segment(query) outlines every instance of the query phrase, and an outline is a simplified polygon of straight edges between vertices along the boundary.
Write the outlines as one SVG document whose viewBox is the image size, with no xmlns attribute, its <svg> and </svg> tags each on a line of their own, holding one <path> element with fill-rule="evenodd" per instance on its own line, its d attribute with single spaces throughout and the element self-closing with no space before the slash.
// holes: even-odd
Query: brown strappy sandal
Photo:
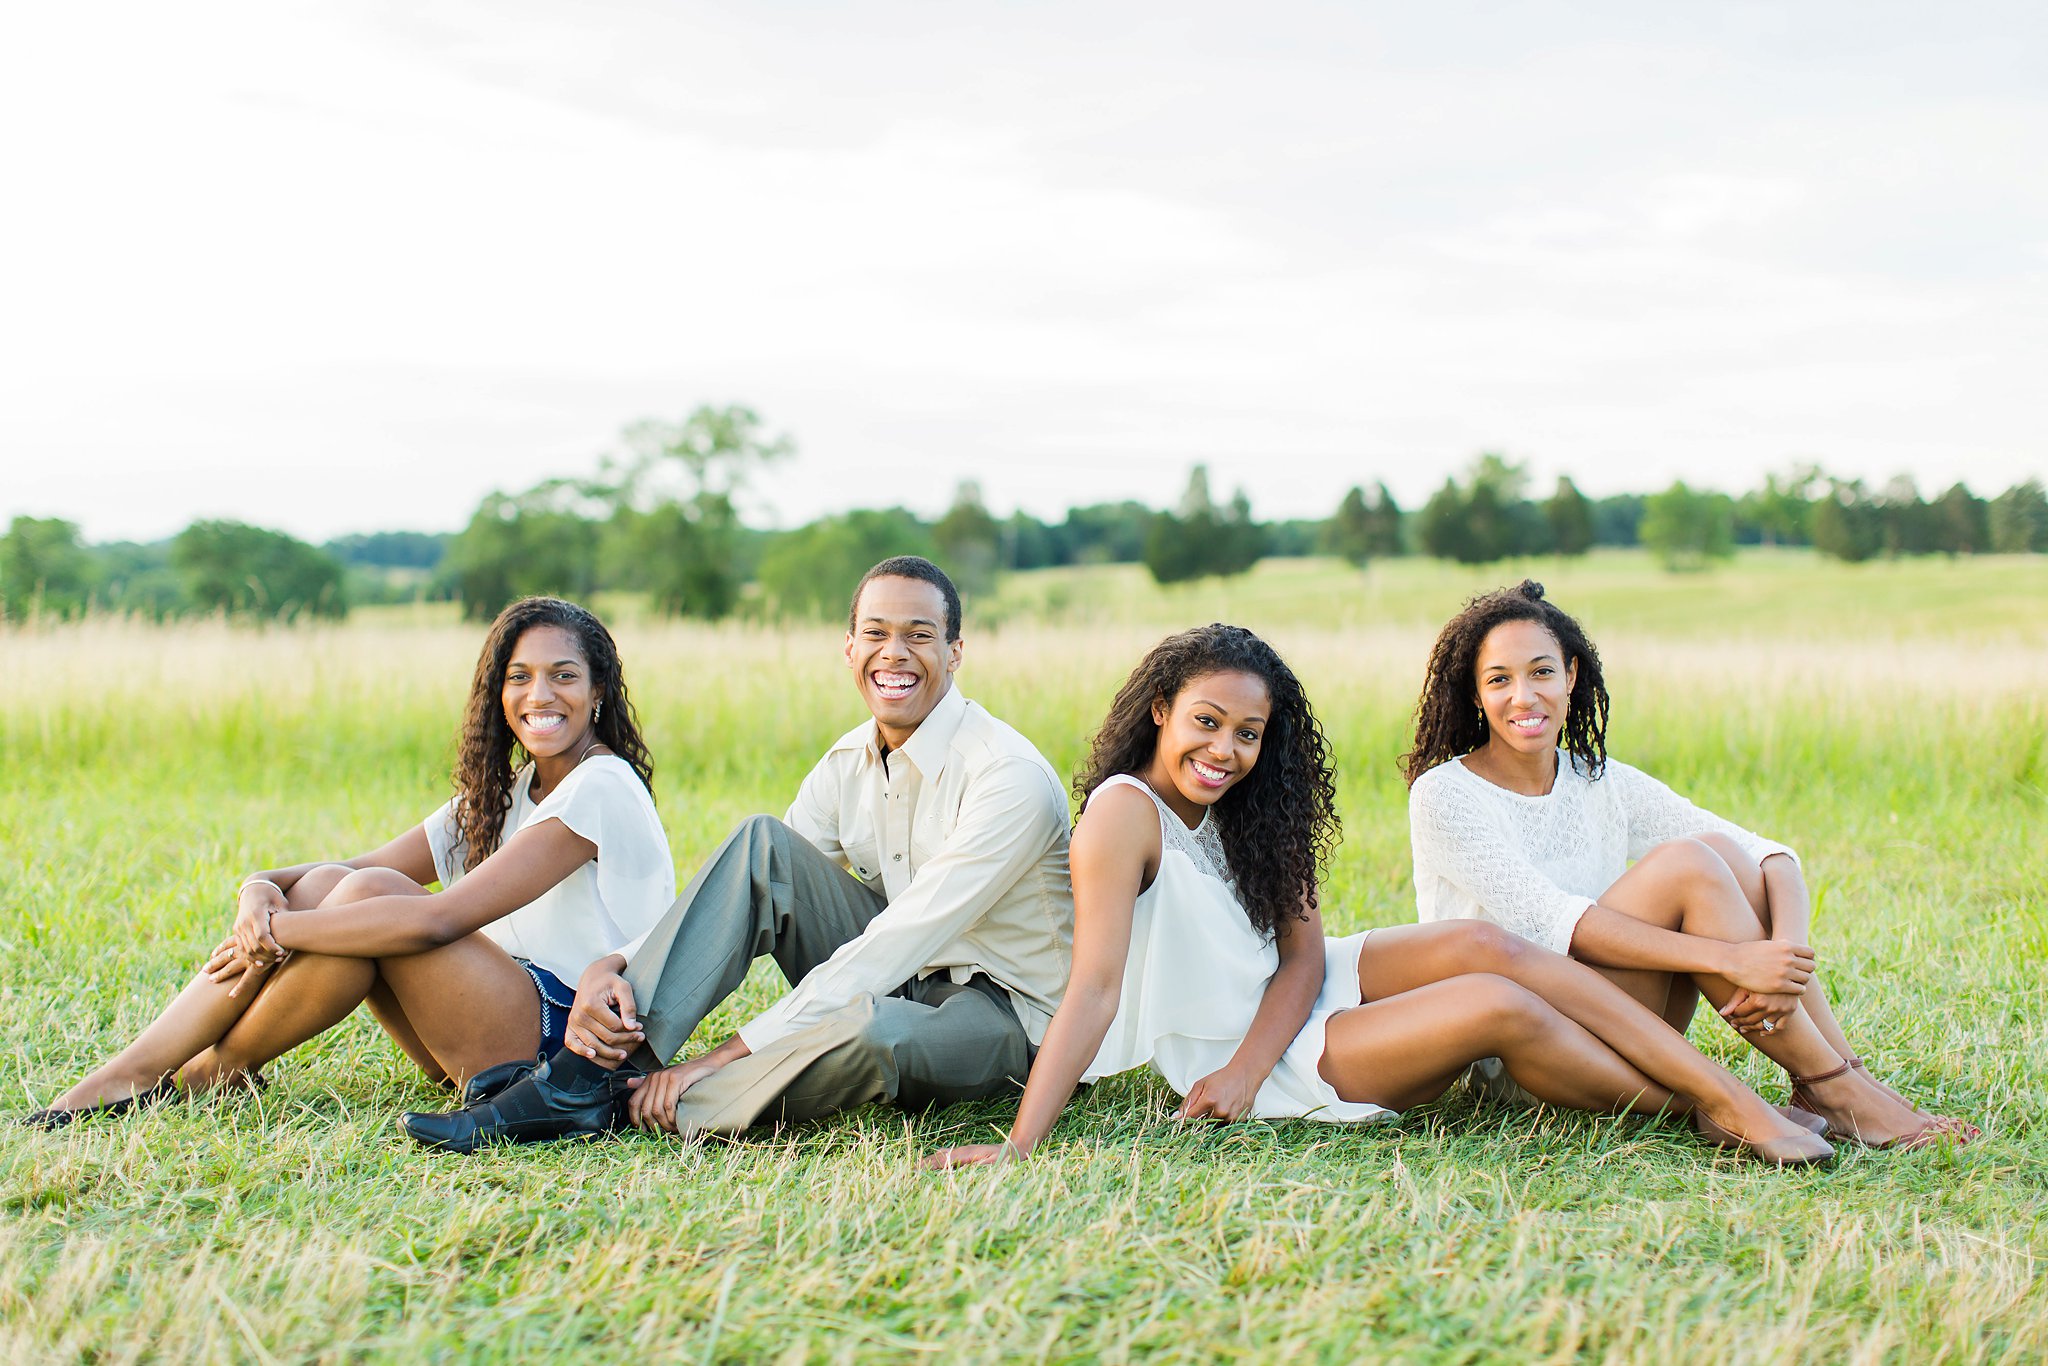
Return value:
<svg viewBox="0 0 2048 1366">
<path fill-rule="evenodd" d="M 1900 1096 L 1901 1101 L 1919 1113 L 1927 1116 L 1938 1131 L 1952 1135 L 1960 1146 L 1981 1136 L 1983 1131 L 1980 1126 L 1960 1116 L 1934 1115 Z M 1844 1059 L 1848 1065 L 1861 1070 L 1875 1081 L 1874 1073 L 1861 1057 L 1851 1056 Z"/>
<path fill-rule="evenodd" d="M 1947 1139 L 1960 1143 L 1964 1141 L 1954 1133 L 1938 1128 L 1935 1121 L 1930 1117 L 1918 1130 L 1880 1142 L 1867 1141 L 1853 1128 L 1835 1127 L 1832 1132 L 1833 1138 L 1876 1150 L 1910 1151 Z M 1804 1076 L 1787 1075 L 1791 1085 L 1790 1104 L 1818 1113 L 1822 1107 L 1807 1088 L 1846 1075 L 1856 1063 L 1851 1059 L 1826 1072 Z"/>
</svg>

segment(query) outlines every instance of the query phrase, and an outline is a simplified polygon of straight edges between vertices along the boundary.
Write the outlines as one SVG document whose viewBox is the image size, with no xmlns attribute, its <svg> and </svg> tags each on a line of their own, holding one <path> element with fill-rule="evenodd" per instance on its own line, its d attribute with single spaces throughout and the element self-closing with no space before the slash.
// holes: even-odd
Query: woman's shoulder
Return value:
<svg viewBox="0 0 2048 1366">
<path fill-rule="evenodd" d="M 1426 771 L 1415 779 L 1409 790 L 1409 803 L 1412 810 L 1429 808 L 1457 801 L 1468 801 L 1481 789 L 1459 758 L 1452 757 Z"/>
<path fill-rule="evenodd" d="M 1131 775 L 1119 774 L 1106 779 L 1086 798 L 1076 829 L 1092 823 L 1099 827 L 1135 828 L 1145 824 L 1157 825 L 1160 815 L 1160 803 L 1144 783 Z"/>
</svg>

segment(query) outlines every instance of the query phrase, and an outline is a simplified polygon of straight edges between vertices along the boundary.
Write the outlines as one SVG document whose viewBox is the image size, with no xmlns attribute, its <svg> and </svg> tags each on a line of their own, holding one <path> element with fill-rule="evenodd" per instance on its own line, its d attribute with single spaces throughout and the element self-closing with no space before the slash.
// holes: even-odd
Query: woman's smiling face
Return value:
<svg viewBox="0 0 2048 1366">
<path fill-rule="evenodd" d="M 1272 706 L 1265 680 L 1252 673 L 1229 671 L 1202 675 L 1190 680 L 1172 700 L 1160 699 L 1153 703 L 1153 718 L 1159 729 L 1155 755 L 1144 777 L 1186 824 L 1198 824 L 1206 807 L 1212 806 L 1255 767 Z"/>
<path fill-rule="evenodd" d="M 518 744 L 536 760 L 579 751 L 586 742 L 592 723 L 593 704 L 597 701 L 589 669 L 576 635 L 560 626 L 536 626 L 524 632 L 514 644 L 501 689 L 504 716 Z"/>
<path fill-rule="evenodd" d="M 1475 685 L 1478 703 L 1485 717 L 1491 741 L 1523 754 L 1535 754 L 1556 747 L 1563 733 L 1576 673 L 1576 663 L 1566 661 L 1562 644 L 1546 627 L 1534 621 L 1516 620 L 1494 627 L 1481 642 L 1475 665 Z"/>
</svg>

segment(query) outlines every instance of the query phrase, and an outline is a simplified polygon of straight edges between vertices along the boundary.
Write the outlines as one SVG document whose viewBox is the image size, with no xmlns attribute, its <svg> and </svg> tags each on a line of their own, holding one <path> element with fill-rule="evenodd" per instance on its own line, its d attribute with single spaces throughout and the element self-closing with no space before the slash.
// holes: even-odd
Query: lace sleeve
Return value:
<svg viewBox="0 0 2048 1366">
<path fill-rule="evenodd" d="M 1783 853 L 1797 860 L 1797 855 L 1787 846 L 1767 839 L 1697 806 L 1660 781 L 1626 764 L 1610 761 L 1600 782 L 1615 784 L 1610 798 L 1617 802 L 1627 826 L 1629 860 L 1636 860 L 1658 845 L 1674 839 L 1716 832 L 1729 838 L 1759 863 L 1770 854 Z"/>
<path fill-rule="evenodd" d="M 1509 825 L 1488 808 L 1483 795 L 1471 791 L 1451 773 L 1426 775 L 1411 788 L 1410 813 L 1418 897 L 1427 897 L 1426 887 L 1436 879 L 1449 884 L 1484 918 L 1526 939 L 1562 953 L 1569 952 L 1572 932 L 1594 899 L 1566 892 L 1535 866 Z M 1433 915 L 1424 907 L 1425 920 L 1469 913 L 1460 907 Z"/>
</svg>

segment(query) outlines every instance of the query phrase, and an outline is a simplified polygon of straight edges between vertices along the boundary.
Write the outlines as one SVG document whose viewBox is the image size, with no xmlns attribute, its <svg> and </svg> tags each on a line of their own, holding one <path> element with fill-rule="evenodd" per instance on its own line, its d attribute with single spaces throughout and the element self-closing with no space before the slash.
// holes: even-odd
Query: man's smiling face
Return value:
<svg viewBox="0 0 2048 1366">
<path fill-rule="evenodd" d="M 946 639 L 946 600 L 937 586 L 918 579 L 889 575 L 871 579 L 861 592 L 845 647 L 845 656 L 884 742 L 892 749 L 903 744 L 944 695 L 961 660 L 961 641 Z"/>
</svg>

